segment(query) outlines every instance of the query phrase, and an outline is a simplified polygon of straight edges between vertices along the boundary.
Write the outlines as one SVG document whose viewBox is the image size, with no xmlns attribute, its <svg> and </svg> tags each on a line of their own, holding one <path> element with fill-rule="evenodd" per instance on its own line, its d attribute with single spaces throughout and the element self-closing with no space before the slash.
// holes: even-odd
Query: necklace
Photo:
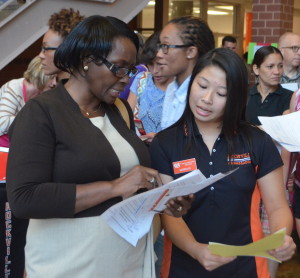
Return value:
<svg viewBox="0 0 300 278">
<path fill-rule="evenodd" d="M 79 107 L 81 111 L 85 113 L 86 116 L 90 116 L 98 112 L 99 110 L 100 112 L 101 104 L 102 103 L 100 103 L 98 108 L 96 110 L 89 112 L 85 110 L 80 107 Z"/>
</svg>

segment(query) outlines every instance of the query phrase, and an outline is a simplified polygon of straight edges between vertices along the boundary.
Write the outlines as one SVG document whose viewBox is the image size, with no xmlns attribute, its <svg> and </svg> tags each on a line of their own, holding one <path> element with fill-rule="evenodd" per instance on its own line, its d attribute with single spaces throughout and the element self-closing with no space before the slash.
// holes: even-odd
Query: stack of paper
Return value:
<svg viewBox="0 0 300 278">
<path fill-rule="evenodd" d="M 167 202 L 172 198 L 188 195 L 197 192 L 228 175 L 235 171 L 237 169 L 224 174 L 220 173 L 207 179 L 203 175 L 199 170 L 195 170 L 163 186 L 131 197 L 113 206 L 101 215 L 112 229 L 118 234 L 134 246 L 136 246 L 138 240 L 146 234 L 150 229 L 153 217 L 154 217 L 155 213 L 163 211 L 166 207 Z"/>
<path fill-rule="evenodd" d="M 272 117 L 265 117 L 259 116 L 258 119 L 262 124 L 262 128 L 276 141 L 282 146 L 286 149 L 291 152 L 300 152 L 300 111 L 298 111 L 293 113 L 285 115 Z"/>
</svg>

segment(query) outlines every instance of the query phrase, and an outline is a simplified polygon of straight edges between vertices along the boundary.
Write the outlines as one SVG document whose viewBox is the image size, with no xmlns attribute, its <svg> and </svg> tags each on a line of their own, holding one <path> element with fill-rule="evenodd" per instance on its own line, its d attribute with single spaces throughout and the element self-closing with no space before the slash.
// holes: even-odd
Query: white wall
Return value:
<svg viewBox="0 0 300 278">
<path fill-rule="evenodd" d="M 21 13 L 14 17 L 0 28 L 0 70 L 29 46 L 44 34 L 48 28 L 47 25 L 48 20 L 51 14 L 58 11 L 63 8 L 73 8 L 80 11 L 81 14 L 87 16 L 98 14 L 106 16 L 114 16 L 128 22 L 142 10 L 147 4 L 149 0 L 112 0 L 113 3 L 103 3 L 106 1 L 72 0 L 37 0 L 21 12 Z"/>
</svg>

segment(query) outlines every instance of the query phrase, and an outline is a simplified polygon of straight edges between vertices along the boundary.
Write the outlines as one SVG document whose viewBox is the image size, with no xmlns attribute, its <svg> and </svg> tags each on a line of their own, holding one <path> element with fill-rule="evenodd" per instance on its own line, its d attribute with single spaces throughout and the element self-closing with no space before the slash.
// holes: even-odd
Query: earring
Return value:
<svg viewBox="0 0 300 278">
<path fill-rule="evenodd" d="M 191 56 L 187 56 L 187 59 L 191 59 Z"/>
<path fill-rule="evenodd" d="M 87 65 L 83 67 L 84 71 L 88 71 L 88 69 L 89 69 Z"/>
</svg>

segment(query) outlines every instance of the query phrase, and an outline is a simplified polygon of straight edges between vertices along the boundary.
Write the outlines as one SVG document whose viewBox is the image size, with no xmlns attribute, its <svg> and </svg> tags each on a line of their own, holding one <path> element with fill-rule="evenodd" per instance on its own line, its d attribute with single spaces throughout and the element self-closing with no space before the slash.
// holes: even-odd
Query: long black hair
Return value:
<svg viewBox="0 0 300 278">
<path fill-rule="evenodd" d="M 224 111 L 223 118 L 222 132 L 226 139 L 228 146 L 228 155 L 231 156 L 234 154 L 234 138 L 241 130 L 246 134 L 250 134 L 248 132 L 250 125 L 245 122 L 245 112 L 248 90 L 248 72 L 244 61 L 233 51 L 223 48 L 218 48 L 210 51 L 200 57 L 194 68 L 190 81 L 188 89 L 187 100 L 185 110 L 181 118 L 172 126 L 179 126 L 177 125 L 185 126 L 189 140 L 188 148 L 196 146 L 193 142 L 195 140 L 195 125 L 193 124 L 194 116 L 189 105 L 189 98 L 192 84 L 197 74 L 205 68 L 209 66 L 215 66 L 226 72 L 227 99 Z"/>
</svg>

